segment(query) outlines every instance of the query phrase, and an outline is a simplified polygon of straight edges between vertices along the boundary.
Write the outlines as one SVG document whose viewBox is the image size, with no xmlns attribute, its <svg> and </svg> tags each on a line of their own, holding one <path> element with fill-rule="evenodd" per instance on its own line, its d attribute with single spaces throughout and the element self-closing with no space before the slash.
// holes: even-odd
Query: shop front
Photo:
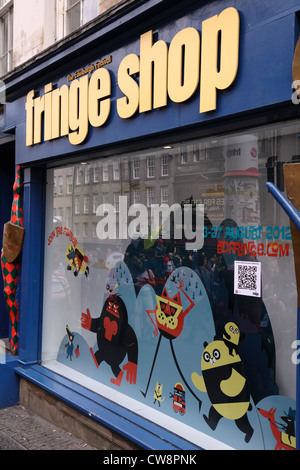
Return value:
<svg viewBox="0 0 300 470">
<path fill-rule="evenodd" d="M 163 2 L 139 2 L 135 9 L 124 10 L 122 18 L 114 18 L 38 62 L 21 76 L 22 92 L 17 94 L 17 78 L 8 84 L 14 97 L 7 109 L 7 127 L 16 129 L 16 163 L 22 172 L 25 239 L 22 257 L 18 365 L 15 372 L 146 449 L 296 449 L 297 353 L 297 289 L 290 219 L 267 190 L 266 182 L 273 182 L 285 194 L 283 164 L 300 162 L 299 111 L 292 99 L 292 64 L 300 26 L 296 1 L 280 2 L 207 2 Z"/>
</svg>

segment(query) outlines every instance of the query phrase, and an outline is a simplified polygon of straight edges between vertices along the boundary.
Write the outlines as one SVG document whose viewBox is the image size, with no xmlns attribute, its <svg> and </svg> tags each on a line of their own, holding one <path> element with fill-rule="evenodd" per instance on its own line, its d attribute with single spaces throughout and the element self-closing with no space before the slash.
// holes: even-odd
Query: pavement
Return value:
<svg viewBox="0 0 300 470">
<path fill-rule="evenodd" d="M 31 411 L 18 404 L 18 405 L 6 408 L 0 409 L 0 450 L 47 450 L 98 450 L 89 445 L 85 442 L 66 431 L 38 416 Z"/>
<path fill-rule="evenodd" d="M 85 442 L 66 431 L 40 417 L 33 412 L 24 408 L 22 405 L 19 404 L 14 406 L 0 409 L 0 450 L 98 450 Z M 9 350 L 9 343 L 8 339 L 0 339 L 0 354 L 6 354 Z"/>
</svg>

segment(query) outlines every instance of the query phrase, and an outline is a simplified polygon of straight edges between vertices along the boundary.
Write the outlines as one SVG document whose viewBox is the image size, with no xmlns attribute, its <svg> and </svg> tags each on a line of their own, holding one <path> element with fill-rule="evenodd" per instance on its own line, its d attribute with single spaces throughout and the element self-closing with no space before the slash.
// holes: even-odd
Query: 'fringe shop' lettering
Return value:
<svg viewBox="0 0 300 470">
<path fill-rule="evenodd" d="M 149 31 L 140 37 L 140 56 L 131 53 L 121 61 L 118 71 L 118 86 L 124 96 L 116 100 L 117 112 L 120 118 L 125 119 L 132 117 L 136 112 L 142 113 L 154 109 L 167 106 L 168 98 L 175 103 L 182 103 L 192 97 L 200 85 L 200 103 L 199 112 L 203 113 L 216 109 L 217 91 L 228 88 L 235 79 L 238 67 L 240 19 L 237 10 L 231 7 L 224 10 L 220 14 L 203 21 L 201 39 L 198 31 L 191 27 L 185 28 L 176 34 L 168 47 L 166 42 L 159 40 L 153 43 L 153 32 Z M 111 111 L 111 76 L 107 68 L 102 68 L 74 80 L 69 86 L 65 84 L 56 89 L 51 82 L 44 87 L 44 95 L 36 97 L 34 89 L 28 93 L 26 103 L 26 147 L 67 135 L 72 145 L 79 145 L 86 139 L 89 126 L 100 127 L 106 123 Z"/>
</svg>

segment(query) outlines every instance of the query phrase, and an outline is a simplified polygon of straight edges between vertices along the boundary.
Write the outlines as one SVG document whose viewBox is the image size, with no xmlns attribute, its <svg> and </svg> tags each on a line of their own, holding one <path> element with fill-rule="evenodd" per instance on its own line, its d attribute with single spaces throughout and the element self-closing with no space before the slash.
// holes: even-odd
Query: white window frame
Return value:
<svg viewBox="0 0 300 470">
<path fill-rule="evenodd" d="M 134 159 L 133 162 L 132 171 L 133 169 L 133 179 L 140 179 L 140 160 L 138 159 Z"/>
<path fill-rule="evenodd" d="M 106 162 L 104 162 L 102 168 L 102 177 L 104 182 L 110 181 L 109 180 L 109 170 L 108 163 Z"/>
<path fill-rule="evenodd" d="M 8 22 L 7 20 L 8 27 L 7 36 L 5 39 L 7 43 L 7 47 L 6 47 L 4 52 L 0 56 L 0 76 L 4 75 L 13 69 L 13 64 L 13 0 L 0 0 L 0 22 L 4 17 L 4 16 L 8 15 Z M 1 67 L 2 60 L 5 60 L 5 67 Z M 0 26 L 1 29 L 1 23 Z M 1 40 L 1 34 L 0 37 Z"/>
<path fill-rule="evenodd" d="M 73 190 L 73 175 L 68 175 L 66 176 L 67 182 L 67 195 L 71 195 Z"/>
<path fill-rule="evenodd" d="M 99 181 L 99 168 L 97 164 L 95 164 L 93 168 L 93 181 L 94 183 L 98 183 Z"/>
<path fill-rule="evenodd" d="M 133 192 L 133 200 L 134 204 L 140 204 L 141 202 L 141 196 L 140 191 L 139 189 L 135 189 Z"/>
<path fill-rule="evenodd" d="M 68 0 L 64 0 L 64 4 L 65 18 L 64 24 L 66 35 L 72 34 L 75 31 L 80 28 L 83 24 L 83 6 L 84 0 L 79 0 L 75 1 L 75 3 L 69 7 L 68 6 Z M 77 28 L 73 29 L 68 31 L 68 13 L 78 5 L 79 3 L 80 5 L 79 24 Z"/>
<path fill-rule="evenodd" d="M 161 176 L 168 176 L 169 174 L 169 155 L 162 155 L 161 160 Z"/>
<path fill-rule="evenodd" d="M 181 164 L 186 164 L 188 160 L 187 153 L 187 151 L 183 151 L 181 154 Z"/>
<path fill-rule="evenodd" d="M 98 194 L 94 194 L 93 197 L 93 203 L 92 201 L 93 209 L 93 214 L 96 214 L 97 209 L 99 205 L 99 196 Z"/>
<path fill-rule="evenodd" d="M 91 166 L 87 165 L 85 167 L 85 184 L 89 184 L 90 182 L 90 167 Z"/>
<path fill-rule="evenodd" d="M 120 162 L 118 160 L 114 160 L 113 163 L 113 180 L 115 181 L 119 181 L 120 179 Z"/>
<path fill-rule="evenodd" d="M 63 195 L 64 191 L 63 193 L 63 175 L 59 175 L 58 178 L 58 193 L 59 195 Z"/>
<path fill-rule="evenodd" d="M 155 158 L 154 156 L 151 156 L 147 157 L 147 177 L 150 178 L 154 178 L 155 176 Z"/>
<path fill-rule="evenodd" d="M 169 190 L 168 186 L 161 186 L 161 203 L 168 204 L 169 200 L 169 193 L 168 188 Z"/>
<path fill-rule="evenodd" d="M 155 188 L 153 187 L 148 187 L 147 190 L 147 207 L 151 207 L 151 205 L 155 203 Z"/>
<path fill-rule="evenodd" d="M 120 193 L 115 193 L 113 194 L 114 198 L 114 209 L 115 213 L 119 213 L 120 211 L 119 201 Z"/>
<path fill-rule="evenodd" d="M 82 181 L 82 168 L 80 165 L 78 168 L 77 166 L 76 173 L 76 184 L 77 186 L 81 185 Z"/>
<path fill-rule="evenodd" d="M 89 205 L 90 199 L 89 195 L 85 195 L 84 198 L 84 214 L 89 214 Z"/>
<path fill-rule="evenodd" d="M 200 151 L 199 149 L 195 149 L 194 152 L 194 162 L 196 163 L 200 162 Z"/>
<path fill-rule="evenodd" d="M 77 215 L 81 214 L 80 213 L 80 196 L 75 196 L 74 212 Z"/>
</svg>

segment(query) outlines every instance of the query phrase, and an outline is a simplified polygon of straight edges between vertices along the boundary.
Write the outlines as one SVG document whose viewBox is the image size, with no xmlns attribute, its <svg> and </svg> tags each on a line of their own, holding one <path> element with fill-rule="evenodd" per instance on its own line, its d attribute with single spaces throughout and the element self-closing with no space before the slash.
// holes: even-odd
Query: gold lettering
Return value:
<svg viewBox="0 0 300 470">
<path fill-rule="evenodd" d="M 89 89 L 89 120 L 90 124 L 94 127 L 99 127 L 103 125 L 107 120 L 109 116 L 111 107 L 110 97 L 111 93 L 111 83 L 109 71 L 107 69 L 101 68 L 95 72 L 92 76 L 90 80 Z"/>
<path fill-rule="evenodd" d="M 182 103 L 190 99 L 200 87 L 200 113 L 211 111 L 217 108 L 217 91 L 227 89 L 234 81 L 238 70 L 239 48 L 239 33 L 240 23 L 238 11 L 230 7 L 219 14 L 204 21 L 202 25 L 202 39 L 196 28 L 188 27 L 178 32 L 171 41 L 169 48 L 165 41 L 161 40 L 154 41 L 152 30 L 140 36 L 140 57 L 135 54 L 129 54 L 121 61 L 118 71 L 118 86 L 124 96 L 118 98 L 116 104 L 119 117 L 127 119 L 133 116 L 138 110 L 140 113 L 166 106 L 168 98 L 176 103 Z M 113 60 L 111 56 L 67 76 L 69 85 L 64 84 L 59 89 L 53 89 L 53 83 L 46 84 L 43 96 L 35 98 L 35 90 L 30 91 L 26 98 L 26 145 L 29 146 L 42 142 L 42 133 L 45 141 L 68 135 L 71 145 L 79 145 L 87 138 L 89 126 L 99 127 L 107 122 L 111 109 L 111 80 L 109 71 L 102 67 Z"/>
<path fill-rule="evenodd" d="M 128 54 L 122 61 L 119 67 L 118 74 L 118 82 L 120 90 L 125 94 L 125 96 L 117 100 L 117 109 L 118 113 L 121 118 L 129 118 L 133 116 L 137 111 L 139 106 L 139 87 L 137 83 L 132 76 L 133 75 L 139 72 L 140 64 L 139 57 L 134 54 Z"/>
<path fill-rule="evenodd" d="M 164 41 L 160 40 L 153 44 L 153 34 L 151 30 L 141 36 L 140 41 L 140 113 L 161 107 L 166 106 L 167 102 L 167 71 L 168 49 L 167 45 Z"/>
<path fill-rule="evenodd" d="M 73 132 L 69 134 L 69 140 L 72 145 L 77 145 L 83 142 L 87 136 L 88 132 L 88 92 L 89 78 L 87 74 L 78 80 L 75 80 L 71 83 L 69 95 L 69 127 Z"/>
<path fill-rule="evenodd" d="M 42 117 L 44 112 L 45 106 L 45 97 L 44 95 L 41 97 L 39 97 L 34 100 L 34 144 L 41 143 L 42 139 Z"/>
<path fill-rule="evenodd" d="M 25 107 L 26 113 L 26 146 L 30 146 L 33 145 L 34 131 L 33 125 L 34 115 L 34 101 L 33 99 L 35 95 L 35 91 L 33 90 L 27 94 L 27 98 Z"/>
<path fill-rule="evenodd" d="M 60 89 L 55 89 L 52 93 L 52 139 L 67 135 L 69 134 L 69 89 L 67 85 L 63 85 Z"/>
<path fill-rule="evenodd" d="M 231 7 L 224 10 L 221 14 L 204 21 L 202 25 L 201 73 L 200 84 L 200 113 L 202 113 L 216 109 L 217 93 L 217 89 L 222 90 L 228 88 L 233 82 L 236 76 L 238 68 L 239 42 L 239 15 L 236 9 Z M 219 34 L 220 36 L 220 51 L 219 48 Z M 219 62 L 219 71 L 218 68 L 218 60 Z"/>
<path fill-rule="evenodd" d="M 45 104 L 44 125 L 44 140 L 46 141 L 51 140 L 52 136 L 52 96 L 51 92 L 53 89 L 53 84 L 51 83 L 47 85 L 46 85 L 44 89 L 45 93 Z"/>
<path fill-rule="evenodd" d="M 186 28 L 175 35 L 170 45 L 169 50 L 168 79 L 168 93 L 171 100 L 178 103 L 188 100 L 195 92 L 199 83 L 200 57 L 200 36 L 197 30 L 193 28 Z"/>
</svg>

